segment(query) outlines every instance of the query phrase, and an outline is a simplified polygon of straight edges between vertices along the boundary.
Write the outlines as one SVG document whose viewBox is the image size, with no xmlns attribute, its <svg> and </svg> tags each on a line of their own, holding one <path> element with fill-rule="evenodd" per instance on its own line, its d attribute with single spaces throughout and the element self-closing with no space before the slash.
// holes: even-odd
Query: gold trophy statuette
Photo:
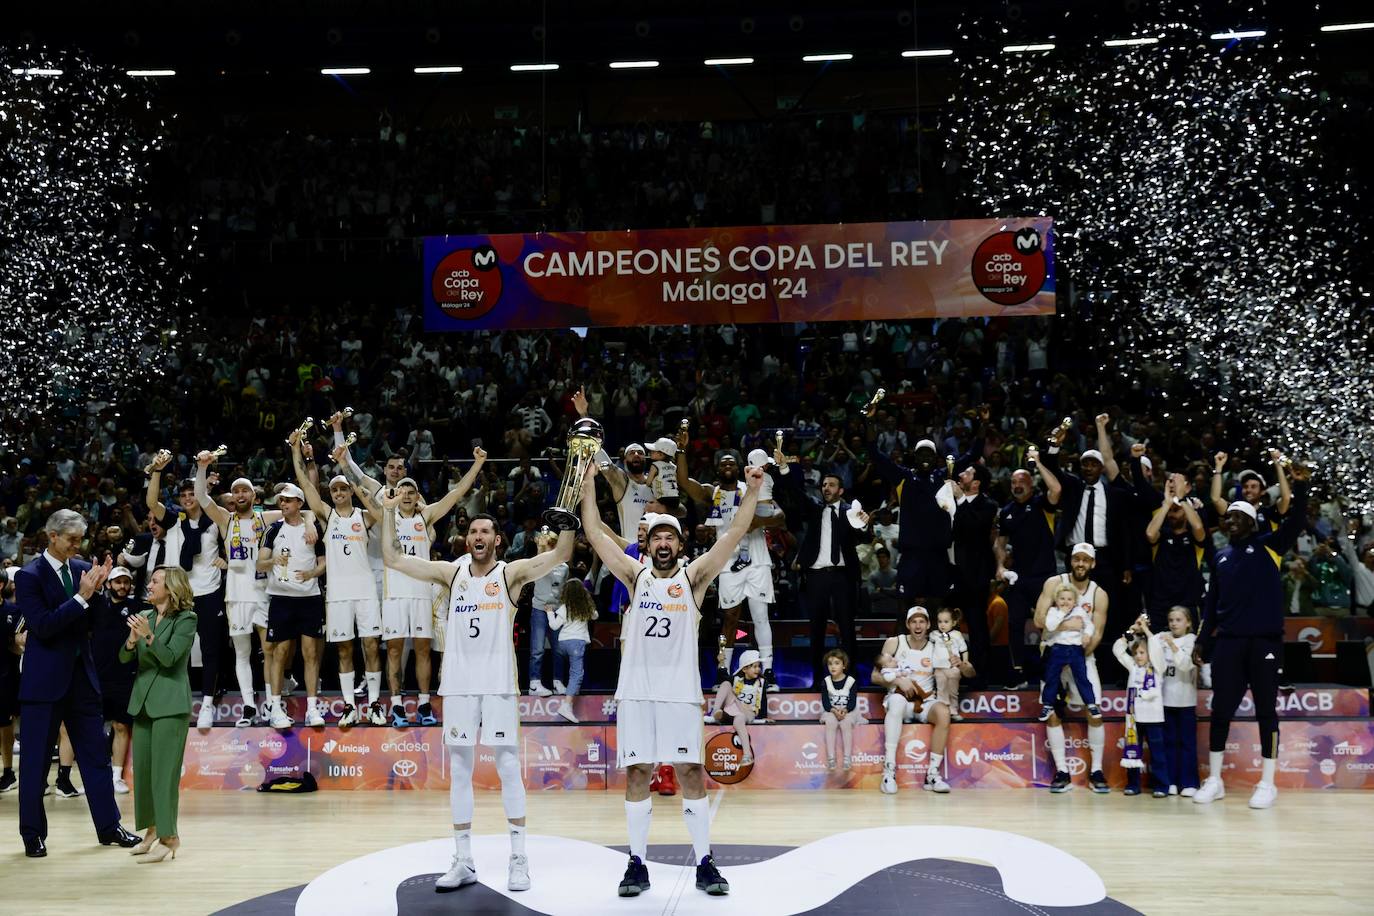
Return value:
<svg viewBox="0 0 1374 916">
<path fill-rule="evenodd" d="M 171 459 L 171 452 L 166 449 L 159 449 L 155 455 L 154 461 L 145 467 L 145 474 L 149 475 L 154 472 L 154 470 L 157 460 L 165 457 L 165 458 Z"/>
<path fill-rule="evenodd" d="M 289 561 L 291 556 L 291 552 L 289 548 L 283 547 L 279 553 L 278 556 L 286 561 L 275 565 L 275 572 L 278 580 L 283 583 L 287 583 L 291 581 L 289 566 Z"/>
<path fill-rule="evenodd" d="M 295 432 L 298 438 L 303 436 L 310 431 L 315 422 L 313 417 L 306 417 L 304 421 L 296 428 Z M 288 445 L 292 444 L 289 436 L 286 441 Z"/>
<path fill-rule="evenodd" d="M 871 418 L 874 414 L 879 403 L 884 399 L 886 394 L 885 389 L 880 387 L 875 392 L 869 401 L 862 410 L 863 415 Z"/>
<path fill-rule="evenodd" d="M 1050 444 L 1057 444 L 1068 432 L 1073 427 L 1073 422 L 1071 417 L 1066 416 L 1058 427 L 1051 434 L 1049 438 Z"/>
<path fill-rule="evenodd" d="M 567 436 L 567 456 L 562 483 L 554 506 L 544 511 L 542 517 L 544 524 L 554 531 L 575 531 L 580 529 L 580 506 L 583 486 L 588 468 L 602 448 L 604 441 L 604 431 L 600 422 L 588 417 L 582 417 L 574 422 Z"/>
<path fill-rule="evenodd" d="M 952 479 L 954 477 L 955 457 L 954 455 L 946 455 L 946 461 L 947 477 Z"/>
<path fill-rule="evenodd" d="M 210 451 L 210 455 L 215 458 L 220 458 L 227 454 L 229 450 L 227 445 L 222 444 Z"/>
</svg>

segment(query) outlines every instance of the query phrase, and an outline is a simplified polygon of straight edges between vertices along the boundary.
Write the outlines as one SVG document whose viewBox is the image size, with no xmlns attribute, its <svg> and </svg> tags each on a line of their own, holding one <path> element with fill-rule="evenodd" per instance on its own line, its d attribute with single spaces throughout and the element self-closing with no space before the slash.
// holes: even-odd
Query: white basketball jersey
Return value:
<svg viewBox="0 0 1374 916">
<path fill-rule="evenodd" d="M 329 601 L 376 599 L 375 582 L 367 555 L 368 534 L 362 510 L 355 507 L 350 515 L 342 516 L 332 509 L 326 531 L 326 551 L 327 571 L 326 596 Z"/>
<path fill-rule="evenodd" d="M 898 638 L 898 647 L 894 656 L 898 667 L 904 671 L 925 691 L 934 692 L 936 688 L 934 669 L 950 667 L 949 657 L 942 642 L 928 638 L 925 646 L 921 649 L 912 648 L 909 644 L 910 637 L 904 634 Z"/>
<path fill-rule="evenodd" d="M 298 582 L 294 575 L 298 571 L 312 571 L 317 564 L 316 547 L 305 542 L 306 524 L 290 525 L 283 521 L 280 525 L 272 545 L 272 555 L 278 557 L 289 551 L 284 581 L 278 574 L 278 568 L 274 566 L 267 576 L 266 589 L 268 594 L 289 597 L 301 597 L 320 595 L 319 578 L 311 578 Z"/>
<path fill-rule="evenodd" d="M 430 539 L 427 526 L 420 512 L 405 518 L 397 511 L 394 517 L 395 529 L 401 550 L 405 555 L 424 560 L 430 559 Z M 429 582 L 415 579 L 388 567 L 384 573 L 384 598 L 421 598 L 431 601 L 433 593 Z"/>
<path fill-rule="evenodd" d="M 749 566 L 771 568 L 772 562 L 768 549 L 764 529 L 759 528 L 746 533 L 737 546 L 731 562 L 726 568 L 726 572 L 737 572 Z M 747 491 L 745 483 L 739 482 L 733 491 L 718 486 L 713 488 L 710 510 L 705 524 L 717 528 L 718 534 L 730 526 Z"/>
<path fill-rule="evenodd" d="M 625 491 L 617 504 L 620 526 L 620 533 L 623 538 L 632 542 L 636 541 L 639 522 L 643 515 L 647 504 L 654 496 L 649 485 L 635 481 L 627 473 L 627 481 Z"/>
<path fill-rule="evenodd" d="M 226 577 L 226 602 L 267 602 L 266 583 L 267 573 L 257 572 L 256 564 L 260 540 L 266 526 L 259 513 L 255 512 L 250 518 L 243 518 L 236 514 L 232 515 L 227 526 L 226 539 L 226 555 L 228 566 Z"/>
<path fill-rule="evenodd" d="M 474 576 L 471 571 L 471 556 L 462 556 L 454 563 L 455 571 L 450 588 L 451 595 L 438 692 L 441 696 L 519 694 L 513 636 L 516 607 L 507 590 L 505 578 L 506 562 L 497 562 L 485 576 Z"/>
<path fill-rule="evenodd" d="M 622 653 L 616 695 L 616 700 L 640 700 L 701 703 L 703 692 L 698 662 L 698 635 L 700 616 L 684 566 L 669 577 L 659 577 L 648 567 L 639 572 L 630 591 L 630 601 L 621 624 Z"/>
</svg>

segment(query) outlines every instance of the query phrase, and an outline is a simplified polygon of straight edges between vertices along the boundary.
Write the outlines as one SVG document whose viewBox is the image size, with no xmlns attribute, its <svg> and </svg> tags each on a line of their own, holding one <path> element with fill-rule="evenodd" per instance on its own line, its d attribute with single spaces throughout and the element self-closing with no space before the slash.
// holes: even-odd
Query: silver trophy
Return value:
<svg viewBox="0 0 1374 916">
<path fill-rule="evenodd" d="M 589 465 L 602 448 L 604 441 L 604 431 L 602 425 L 595 419 L 583 417 L 574 422 L 567 435 L 567 455 L 563 478 L 555 505 L 543 512 L 542 519 L 549 528 L 556 531 L 575 531 L 580 529 L 580 506 L 583 486 Z"/>
</svg>

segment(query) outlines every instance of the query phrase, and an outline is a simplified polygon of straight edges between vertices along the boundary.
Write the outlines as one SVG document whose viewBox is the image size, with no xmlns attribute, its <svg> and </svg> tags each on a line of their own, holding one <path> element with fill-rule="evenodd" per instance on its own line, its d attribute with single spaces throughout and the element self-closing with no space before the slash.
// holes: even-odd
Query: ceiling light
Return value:
<svg viewBox="0 0 1374 916">
<path fill-rule="evenodd" d="M 808 62 L 821 62 L 849 60 L 853 58 L 854 54 L 845 52 L 846 53 L 831 53 L 807 55 L 803 57 L 803 61 Z"/>
<path fill-rule="evenodd" d="M 1158 44 L 1160 40 L 1158 37 L 1139 37 L 1137 38 L 1115 39 L 1106 40 L 1103 43 L 1105 47 L 1127 47 Z"/>
<path fill-rule="evenodd" d="M 370 68 L 362 67 L 340 67 L 336 68 L 322 68 L 320 72 L 323 75 L 337 76 L 348 75 L 366 75 L 371 72 Z"/>
<path fill-rule="evenodd" d="M 704 60 L 704 64 L 708 66 L 724 66 L 745 65 L 754 63 L 755 59 L 751 57 L 733 57 L 729 58 L 713 58 Z"/>
<path fill-rule="evenodd" d="M 1013 45 L 1003 46 L 1003 53 L 1018 53 L 1048 51 L 1055 49 L 1056 45 L 1052 43 Z"/>
<path fill-rule="evenodd" d="M 463 67 L 459 66 L 430 66 L 428 67 L 414 67 L 413 72 L 417 74 L 432 74 L 459 73 L 463 72 Z"/>
<path fill-rule="evenodd" d="M 901 52 L 901 56 L 905 58 L 924 58 L 950 56 L 954 53 L 952 49 L 918 49 L 916 50 L 906 50 Z"/>
<path fill-rule="evenodd" d="M 660 63 L 656 60 L 643 60 L 639 61 L 617 61 L 609 63 L 610 69 L 646 69 L 657 68 Z"/>
<path fill-rule="evenodd" d="M 555 71 L 559 69 L 559 64 L 555 63 L 541 63 L 539 64 L 515 64 L 510 66 L 511 72 L 540 72 Z"/>
</svg>

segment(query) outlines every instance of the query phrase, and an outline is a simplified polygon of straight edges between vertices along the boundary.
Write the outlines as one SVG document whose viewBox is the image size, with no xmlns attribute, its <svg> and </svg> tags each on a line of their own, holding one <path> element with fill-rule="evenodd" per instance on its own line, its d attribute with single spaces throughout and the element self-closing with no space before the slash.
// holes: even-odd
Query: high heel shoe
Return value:
<svg viewBox="0 0 1374 916">
<path fill-rule="evenodd" d="M 158 837 L 155 835 L 146 838 L 136 846 L 130 849 L 130 855 L 135 856 L 142 856 L 148 854 L 153 845 L 157 842 Z"/>
<path fill-rule="evenodd" d="M 156 851 L 150 852 L 144 856 L 138 859 L 136 864 L 151 864 L 160 862 L 169 857 L 174 860 L 178 846 L 171 846 L 164 844 L 160 844 Z"/>
</svg>

